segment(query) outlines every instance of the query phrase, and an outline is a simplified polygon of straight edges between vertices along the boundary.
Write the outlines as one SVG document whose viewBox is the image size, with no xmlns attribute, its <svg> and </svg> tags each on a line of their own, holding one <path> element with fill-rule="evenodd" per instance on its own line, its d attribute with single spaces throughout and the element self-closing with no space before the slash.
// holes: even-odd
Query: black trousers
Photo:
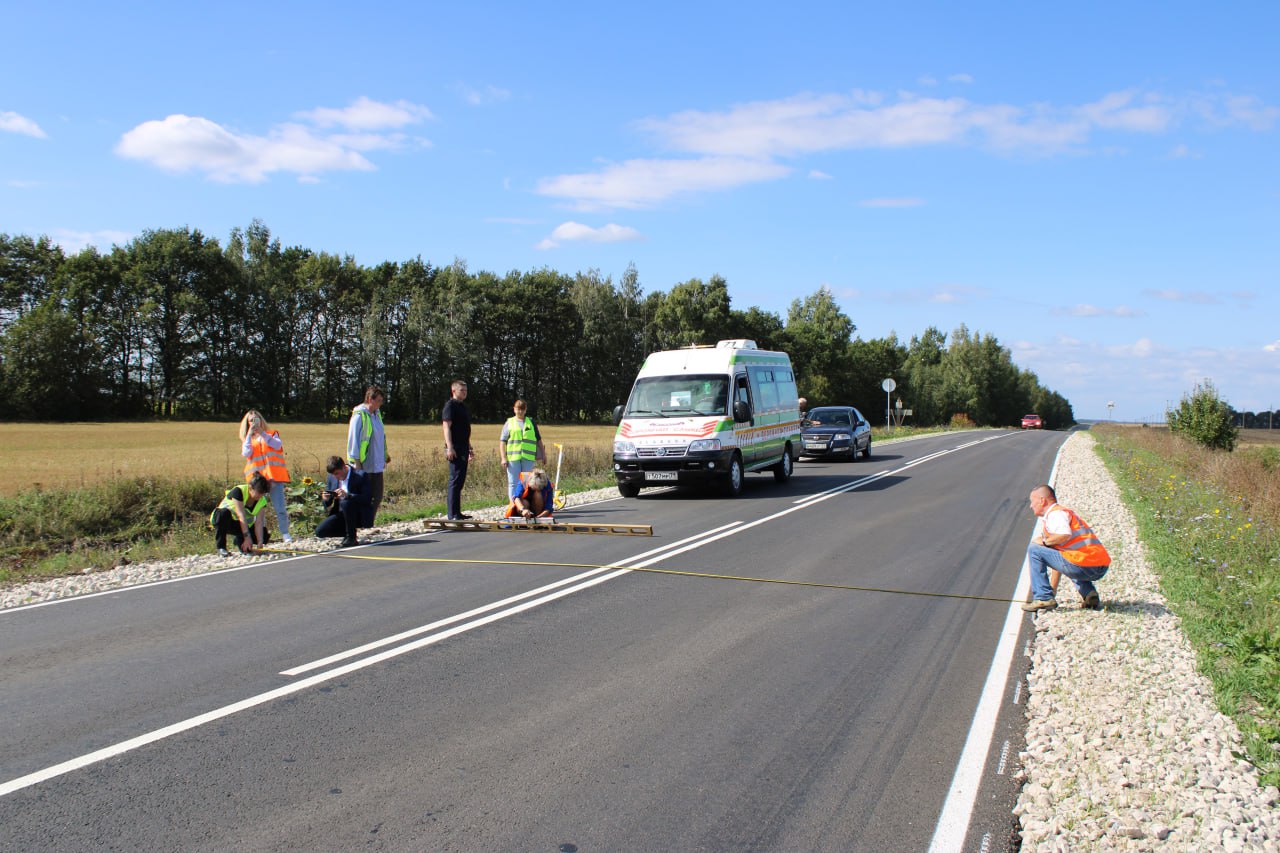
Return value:
<svg viewBox="0 0 1280 853">
<path fill-rule="evenodd" d="M 246 537 L 241 531 L 239 518 L 231 508 L 220 508 L 214 511 L 213 522 L 217 549 L 226 549 L 226 542 L 228 533 L 232 534 L 234 544 L 237 550 L 241 548 Z M 257 543 L 255 526 L 250 522 L 248 536 L 252 544 L 265 544 L 270 538 L 270 532 L 263 528 L 263 543 Z"/>
<path fill-rule="evenodd" d="M 461 495 L 467 476 L 468 460 L 466 452 L 459 452 L 458 458 L 449 462 L 449 478 L 447 488 L 447 510 L 446 515 L 451 518 L 455 518 L 461 515 Z"/>
<path fill-rule="evenodd" d="M 359 527 L 359 508 L 348 501 L 342 501 L 336 509 L 331 509 L 329 514 L 318 526 L 315 533 L 316 538 L 356 538 Z"/>
<path fill-rule="evenodd" d="M 365 476 L 370 483 L 371 501 L 375 518 L 378 511 L 383 500 L 384 490 L 384 472 L 373 473 L 365 472 Z"/>
</svg>

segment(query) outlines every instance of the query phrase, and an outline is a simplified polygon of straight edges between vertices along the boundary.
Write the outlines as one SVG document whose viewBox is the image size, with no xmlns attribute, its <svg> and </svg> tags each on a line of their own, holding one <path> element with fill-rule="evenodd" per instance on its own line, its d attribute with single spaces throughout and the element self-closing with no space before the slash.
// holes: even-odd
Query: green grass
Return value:
<svg viewBox="0 0 1280 853">
<path fill-rule="evenodd" d="M 115 566 L 124 558 L 132 562 L 172 558 L 213 550 L 213 537 L 207 526 L 208 515 L 231 484 L 215 477 L 155 479 L 134 477 L 109 479 L 90 486 L 34 491 L 0 497 L 0 582 L 20 582 Z M 387 471 L 384 501 L 377 520 L 383 523 L 443 515 L 448 466 L 440 450 L 403 452 Z M 598 446 L 566 447 L 560 489 L 573 492 L 613 485 L 611 450 Z M 495 450 L 482 450 L 470 465 L 463 506 L 470 509 L 506 503 L 506 477 Z M 292 532 L 307 536 L 321 519 L 320 486 L 318 475 L 314 484 L 306 487 L 299 476 L 290 487 L 290 517 Z M 556 459 L 553 450 L 548 467 L 554 476 Z M 274 526 L 274 512 L 267 510 L 268 523 Z"/>
<path fill-rule="evenodd" d="M 112 567 L 122 562 L 169 559 L 213 550 L 213 538 L 206 524 L 209 513 L 239 474 L 240 458 L 231 459 L 231 451 L 214 444 L 226 441 L 226 424 L 64 425 L 59 441 L 81 448 L 83 468 L 66 470 L 66 480 L 55 486 L 39 485 L 13 496 L 0 496 L 0 583 L 21 582 Z M 386 475 L 386 492 L 378 521 L 385 523 L 443 515 L 448 466 L 435 439 L 437 427 L 397 427 L 396 453 Z M 612 486 L 611 427 L 548 427 L 550 437 L 565 442 L 560 488 L 565 494 Z M 297 439 L 290 496 L 291 530 L 303 536 L 312 531 L 321 518 L 320 492 L 322 475 L 302 460 L 318 459 L 333 425 L 288 425 Z M 497 458 L 496 439 L 479 443 L 464 492 L 464 510 L 505 504 L 506 478 Z M 131 476 L 117 466 L 127 447 L 144 446 L 155 475 Z M 946 430 L 902 427 L 890 433 L 881 428 L 872 429 L 874 442 Z M 185 455 L 189 469 L 233 472 L 220 476 L 182 477 L 182 459 Z M 554 477 L 557 459 L 556 446 L 548 444 L 548 470 Z M 113 462 L 109 476 L 91 467 L 105 460 Z M 304 475 L 318 481 L 304 487 Z M 268 510 L 267 519 L 274 526 L 274 513 Z M 486 428 L 496 436 L 498 427 Z"/>
<path fill-rule="evenodd" d="M 1235 720 L 1244 738 L 1246 757 L 1261 770 L 1263 784 L 1280 785 L 1280 497 L 1273 448 L 1246 448 L 1230 454 L 1201 448 L 1165 431 L 1101 427 L 1094 429 L 1099 449 L 1138 525 L 1151 564 L 1170 607 L 1181 618 L 1183 630 L 1195 650 L 1200 670 L 1212 681 L 1219 708 Z"/>
</svg>

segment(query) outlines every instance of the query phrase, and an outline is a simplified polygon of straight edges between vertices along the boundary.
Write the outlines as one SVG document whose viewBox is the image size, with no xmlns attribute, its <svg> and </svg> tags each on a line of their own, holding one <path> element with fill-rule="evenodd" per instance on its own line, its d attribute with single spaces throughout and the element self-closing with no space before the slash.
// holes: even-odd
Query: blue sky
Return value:
<svg viewBox="0 0 1280 853">
<path fill-rule="evenodd" d="M 363 265 L 421 257 L 440 266 L 461 258 L 473 270 L 596 270 L 617 280 L 633 261 L 646 293 L 695 277 L 725 276 L 736 309 L 757 305 L 785 316 L 789 302 L 827 286 L 865 338 L 917 336 L 929 326 L 991 333 L 1083 418 L 1155 419 L 1205 377 L 1239 410 L 1280 408 L 1280 63 L 1275 59 L 1280 3 L 1122 3 L 1035 4 L 485 3 L 5 3 L 0 99 L 0 232 L 50 236 L 69 250 L 127 242 L 147 228 L 191 226 L 224 241 L 231 229 L 259 217 L 283 243 L 354 256 Z"/>
</svg>

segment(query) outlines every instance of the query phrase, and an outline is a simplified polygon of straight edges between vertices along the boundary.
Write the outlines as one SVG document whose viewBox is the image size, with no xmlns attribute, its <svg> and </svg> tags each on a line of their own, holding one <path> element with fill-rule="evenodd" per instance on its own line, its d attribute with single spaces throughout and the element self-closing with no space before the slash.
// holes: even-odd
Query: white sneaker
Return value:
<svg viewBox="0 0 1280 853">
<path fill-rule="evenodd" d="M 218 548 L 218 555 L 225 558 L 230 557 L 230 553 L 224 548 Z"/>
<path fill-rule="evenodd" d="M 290 545 L 294 544 L 294 540 L 292 536 L 288 535 L 285 535 L 282 540 L 283 544 Z"/>
</svg>

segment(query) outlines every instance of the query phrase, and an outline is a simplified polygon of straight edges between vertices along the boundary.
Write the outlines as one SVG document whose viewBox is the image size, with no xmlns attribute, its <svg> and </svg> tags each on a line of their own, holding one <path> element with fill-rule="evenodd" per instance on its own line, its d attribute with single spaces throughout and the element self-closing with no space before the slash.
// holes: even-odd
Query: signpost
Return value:
<svg viewBox="0 0 1280 853">
<path fill-rule="evenodd" d="M 887 378 L 882 381 L 882 388 L 886 393 L 886 430 L 892 430 L 892 415 L 891 394 L 896 387 L 895 379 Z"/>
</svg>

